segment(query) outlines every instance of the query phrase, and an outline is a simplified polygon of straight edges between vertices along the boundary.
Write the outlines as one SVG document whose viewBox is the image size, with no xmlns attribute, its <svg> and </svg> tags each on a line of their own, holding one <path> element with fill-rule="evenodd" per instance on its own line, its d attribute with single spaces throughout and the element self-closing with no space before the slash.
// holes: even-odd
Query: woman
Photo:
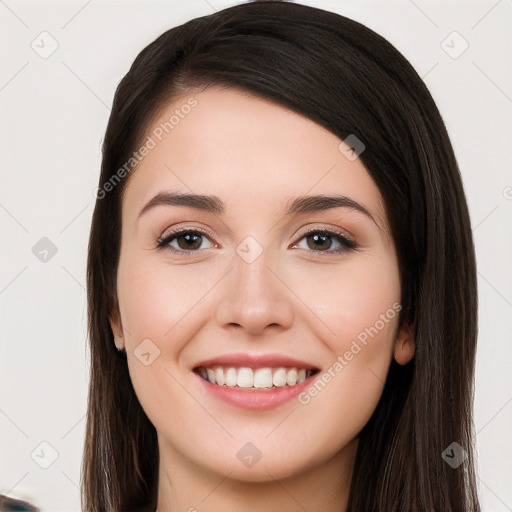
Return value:
<svg viewBox="0 0 512 512">
<path fill-rule="evenodd" d="M 386 40 L 357 22 L 317 8 L 277 1 L 241 4 L 168 30 L 140 53 L 117 89 L 103 147 L 103 163 L 90 237 L 88 265 L 89 329 L 92 363 L 83 472 L 83 510 L 214 510 L 479 511 L 474 472 L 472 429 L 473 372 L 476 342 L 476 272 L 469 216 L 457 163 L 443 122 L 428 90 L 406 59 Z"/>
</svg>

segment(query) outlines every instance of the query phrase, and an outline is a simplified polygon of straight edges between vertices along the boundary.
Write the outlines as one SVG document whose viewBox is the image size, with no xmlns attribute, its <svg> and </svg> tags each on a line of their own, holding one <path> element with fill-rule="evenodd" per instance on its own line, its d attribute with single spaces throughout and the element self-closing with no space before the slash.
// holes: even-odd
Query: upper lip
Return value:
<svg viewBox="0 0 512 512">
<path fill-rule="evenodd" d="M 219 356 L 202 361 L 195 366 L 195 368 L 203 367 L 210 368 L 217 365 L 227 367 L 246 367 L 250 368 L 273 367 L 281 367 L 317 370 L 318 368 L 304 361 L 299 360 L 295 358 L 280 354 L 258 354 L 236 353 L 232 353 Z"/>
</svg>

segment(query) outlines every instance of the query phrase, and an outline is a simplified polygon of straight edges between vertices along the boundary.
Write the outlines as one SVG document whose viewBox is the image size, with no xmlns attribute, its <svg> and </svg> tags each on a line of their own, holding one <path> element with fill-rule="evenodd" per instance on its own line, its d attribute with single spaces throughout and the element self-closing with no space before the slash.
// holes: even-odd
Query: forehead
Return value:
<svg viewBox="0 0 512 512">
<path fill-rule="evenodd" d="M 379 191 L 360 159 L 347 159 L 346 146 L 338 137 L 317 123 L 278 104 L 237 89 L 212 88 L 202 92 L 181 95 L 163 109 L 147 131 L 145 140 L 151 148 L 132 172 L 124 197 L 127 209 L 139 209 L 156 194 L 165 190 L 216 195 L 222 199 L 233 213 L 250 209 L 256 212 L 269 208 L 282 209 L 293 197 L 310 194 L 342 194 L 364 204 L 386 225 L 383 205 Z"/>
</svg>

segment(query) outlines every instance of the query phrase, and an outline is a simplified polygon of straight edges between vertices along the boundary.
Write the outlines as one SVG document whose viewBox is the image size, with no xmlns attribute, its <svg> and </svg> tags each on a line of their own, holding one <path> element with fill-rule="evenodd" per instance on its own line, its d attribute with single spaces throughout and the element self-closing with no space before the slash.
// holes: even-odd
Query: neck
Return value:
<svg viewBox="0 0 512 512">
<path fill-rule="evenodd" d="M 357 444 L 356 438 L 334 456 L 318 465 L 286 478 L 277 479 L 268 471 L 268 480 L 255 482 L 236 480 L 227 475 L 222 475 L 190 461 L 171 449 L 164 449 L 159 445 L 160 456 L 157 512 L 201 512 L 205 510 L 212 512 L 236 512 L 249 509 L 254 512 L 321 510 L 325 512 L 346 512 L 350 483 Z"/>
</svg>

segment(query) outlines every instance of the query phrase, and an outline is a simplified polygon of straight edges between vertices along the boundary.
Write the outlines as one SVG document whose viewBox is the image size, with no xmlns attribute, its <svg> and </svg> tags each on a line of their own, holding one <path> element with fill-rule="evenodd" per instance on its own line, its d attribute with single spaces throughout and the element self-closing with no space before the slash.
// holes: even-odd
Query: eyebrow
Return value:
<svg viewBox="0 0 512 512">
<path fill-rule="evenodd" d="M 347 196 L 339 195 L 312 195 L 308 196 L 300 196 L 288 201 L 284 216 L 288 215 L 318 212 L 341 207 L 357 211 L 368 217 L 378 226 L 378 224 L 367 208 Z M 138 217 L 139 218 L 149 210 L 157 206 L 183 206 L 197 209 L 218 215 L 224 214 L 226 210 L 225 205 L 217 196 L 187 193 L 167 192 L 168 191 L 159 193 L 150 200 L 142 209 Z"/>
</svg>

